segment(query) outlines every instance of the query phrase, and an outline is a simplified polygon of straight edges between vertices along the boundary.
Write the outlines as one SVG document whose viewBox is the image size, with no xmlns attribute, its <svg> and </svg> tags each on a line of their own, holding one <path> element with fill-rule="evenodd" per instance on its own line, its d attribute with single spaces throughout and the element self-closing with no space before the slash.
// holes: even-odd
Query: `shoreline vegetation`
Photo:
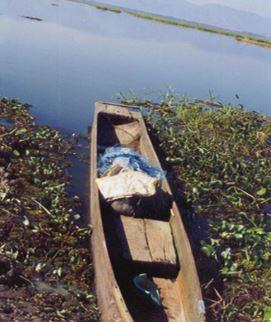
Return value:
<svg viewBox="0 0 271 322">
<path fill-rule="evenodd" d="M 247 112 L 241 105 L 236 107 L 211 99 L 190 101 L 186 97 L 178 98 L 171 93 L 166 93 L 161 101 L 157 102 L 132 96 L 128 98 L 121 95 L 120 99 L 126 104 L 142 107 L 149 132 L 174 192 L 175 198 L 179 204 L 194 253 L 209 321 L 268 322 L 271 316 L 271 272 L 270 268 L 271 222 L 271 118 L 254 112 Z M 90 228 L 78 225 L 80 202 L 79 198 L 68 193 L 70 178 L 67 172 L 69 166 L 69 156 L 74 154 L 74 143 L 50 127 L 37 125 L 29 112 L 29 106 L 14 100 L 0 98 L 0 294 L 0 320 L 75 321 L 95 321 L 99 320 L 93 286 L 93 272 L 89 247 Z"/>
<path fill-rule="evenodd" d="M 37 125 L 29 111 L 29 106 L 22 104 L 16 100 L 10 100 L 0 97 L 0 294 L 1 298 L 0 309 L 0 321 L 93 321 L 98 320 L 98 315 L 93 288 L 93 272 L 91 264 L 89 245 L 89 238 L 92 230 L 88 227 L 82 227 L 78 224 L 80 207 L 80 201 L 78 196 L 72 196 L 68 193 L 70 178 L 67 171 L 70 166 L 70 156 L 74 155 L 75 142 L 65 137 L 53 128 Z"/>
<path fill-rule="evenodd" d="M 207 310 L 208 321 L 260 322 L 271 319 L 271 272 L 270 268 L 271 230 L 271 118 L 257 113 L 245 111 L 242 105 L 235 107 L 212 99 L 202 100 L 190 100 L 185 97 L 177 98 L 168 92 L 160 102 L 137 98 L 134 94 L 130 97 L 120 96 L 122 103 L 142 107 L 150 135 L 162 162 L 163 167 L 168 173 L 168 177 L 183 216 L 194 253 L 202 288 L 203 296 Z"/>
<path fill-rule="evenodd" d="M 263 37 L 259 35 L 243 32 L 234 31 L 229 29 L 217 27 L 201 23 L 179 19 L 174 18 L 157 14 L 136 10 L 114 5 L 107 4 L 95 1 L 89 0 L 68 0 L 68 1 L 80 3 L 93 7 L 99 10 L 102 10 L 120 14 L 121 13 L 126 13 L 138 18 L 144 19 L 175 26 L 180 27 L 194 29 L 201 31 L 218 34 L 220 35 L 234 38 L 236 41 L 243 42 L 248 44 L 255 45 L 267 48 L 271 48 L 271 39 Z"/>
</svg>

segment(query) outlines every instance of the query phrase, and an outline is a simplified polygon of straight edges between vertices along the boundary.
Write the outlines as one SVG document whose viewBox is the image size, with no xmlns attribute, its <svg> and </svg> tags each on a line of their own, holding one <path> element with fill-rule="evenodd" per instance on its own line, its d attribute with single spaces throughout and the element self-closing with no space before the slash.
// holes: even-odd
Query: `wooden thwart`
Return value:
<svg viewBox="0 0 271 322">
<path fill-rule="evenodd" d="M 143 219 L 124 216 L 121 216 L 117 226 L 119 239 L 120 237 L 122 256 L 125 260 L 144 267 L 145 270 L 150 273 L 155 274 L 163 267 L 163 271 L 171 273 L 178 270 L 178 262 L 175 249 L 170 226 L 168 222 L 148 219 Z"/>
<path fill-rule="evenodd" d="M 127 123 L 121 124 L 114 124 L 114 121 L 107 117 L 106 117 L 99 121 L 100 125 L 104 130 L 99 135 L 99 144 L 107 146 L 122 145 L 137 148 L 139 138 L 141 134 L 141 128 L 139 123 L 137 120 L 131 121 Z"/>
<path fill-rule="evenodd" d="M 128 123 L 114 126 L 115 133 L 121 145 L 129 145 L 133 143 L 135 141 L 139 139 L 140 135 L 140 130 L 139 122 L 135 121 Z"/>
</svg>

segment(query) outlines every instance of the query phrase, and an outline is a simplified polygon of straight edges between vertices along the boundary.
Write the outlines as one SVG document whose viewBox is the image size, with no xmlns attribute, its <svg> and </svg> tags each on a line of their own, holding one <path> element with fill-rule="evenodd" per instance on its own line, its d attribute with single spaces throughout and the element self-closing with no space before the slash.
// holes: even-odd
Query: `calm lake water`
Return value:
<svg viewBox="0 0 271 322">
<path fill-rule="evenodd" d="M 116 101 L 116 92 L 126 92 L 132 89 L 137 94 L 157 98 L 170 86 L 181 94 L 185 94 L 193 98 L 203 98 L 208 97 L 209 90 L 218 95 L 224 102 L 241 102 L 250 110 L 254 110 L 271 115 L 271 50 L 237 42 L 233 39 L 203 32 L 181 28 L 139 19 L 125 14 L 119 14 L 98 10 L 83 4 L 52 0 L 0 0 L 0 95 L 17 98 L 33 105 L 33 111 L 40 123 L 54 126 L 68 133 L 77 132 L 87 133 L 87 129 L 91 122 L 94 102 L 98 100 Z M 29 20 L 21 16 L 34 16 L 42 19 L 42 21 Z M 240 96 L 240 101 L 235 98 L 236 93 Z"/>
<path fill-rule="evenodd" d="M 232 30 L 257 34 L 271 38 L 271 2 L 264 0 L 209 0 L 157 0 L 153 1 L 147 0 L 100 0 L 104 3 L 121 6 L 171 17 L 212 25 L 217 27 L 228 28 Z"/>
</svg>

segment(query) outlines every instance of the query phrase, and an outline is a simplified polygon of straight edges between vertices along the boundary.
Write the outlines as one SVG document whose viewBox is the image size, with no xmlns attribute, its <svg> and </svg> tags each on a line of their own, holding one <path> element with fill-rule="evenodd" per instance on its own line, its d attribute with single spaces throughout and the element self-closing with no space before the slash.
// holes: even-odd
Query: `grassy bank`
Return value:
<svg viewBox="0 0 271 322">
<path fill-rule="evenodd" d="M 69 185 L 69 177 L 67 171 L 69 164 L 66 159 L 73 153 L 73 144 L 54 129 L 44 126 L 37 125 L 29 113 L 27 105 L 22 105 L 18 101 L 1 98 L 0 103 L 0 294 L 1 298 L 0 309 L 0 321 L 84 321 L 97 320 L 97 313 L 94 296 L 91 290 L 93 280 L 88 243 L 91 229 L 78 226 L 80 201 L 77 196 L 70 196 L 67 192 Z"/>
<path fill-rule="evenodd" d="M 108 7 L 104 5 L 100 5 L 96 4 L 98 5 L 94 5 L 95 8 L 100 10 L 109 11 L 115 13 L 119 13 L 123 12 L 119 9 Z"/>
<path fill-rule="evenodd" d="M 138 18 L 149 20 L 160 23 L 162 23 L 179 27 L 195 29 L 201 31 L 212 33 L 235 38 L 237 40 L 248 44 L 257 45 L 262 47 L 271 48 L 271 40 L 260 36 L 251 34 L 234 31 L 227 29 L 204 24 L 191 21 L 182 20 L 160 15 L 136 10 L 114 5 L 104 4 L 96 1 L 88 0 L 67 0 L 73 2 L 82 3 L 100 10 L 109 11 L 116 13 L 126 13 Z"/>
<path fill-rule="evenodd" d="M 194 29 L 207 32 L 235 38 L 238 41 L 244 42 L 250 44 L 256 45 L 264 47 L 271 48 L 271 40 L 266 39 L 251 35 L 244 33 L 240 33 L 226 29 L 222 28 L 218 28 L 194 22 L 185 21 L 180 19 L 174 19 L 157 15 L 146 13 L 136 12 L 132 10 L 125 10 L 130 14 L 136 17 L 166 24 L 180 27 Z"/>
<path fill-rule="evenodd" d="M 134 97 L 127 99 L 123 98 L 123 103 L 141 106 L 147 110 L 146 119 L 151 136 L 159 151 L 164 166 L 168 171 L 175 194 L 184 215 L 186 224 L 194 250 L 206 305 L 209 321 L 236 321 L 259 322 L 270 317 L 269 313 L 271 304 L 271 272 L 270 267 L 271 231 L 271 141 L 271 119 L 259 114 L 211 100 L 200 101 L 178 100 L 169 94 L 159 103 Z"/>
</svg>

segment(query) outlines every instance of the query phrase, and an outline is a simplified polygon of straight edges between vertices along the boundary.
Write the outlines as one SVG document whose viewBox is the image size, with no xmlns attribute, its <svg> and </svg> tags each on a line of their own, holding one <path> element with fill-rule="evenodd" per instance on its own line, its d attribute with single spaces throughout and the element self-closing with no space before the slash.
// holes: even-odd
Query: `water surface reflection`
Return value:
<svg viewBox="0 0 271 322">
<path fill-rule="evenodd" d="M 141 96 L 148 92 L 155 98 L 170 85 L 179 92 L 198 98 L 206 97 L 210 89 L 220 96 L 223 101 L 228 102 L 233 101 L 235 93 L 239 95 L 242 103 L 250 108 L 271 115 L 271 50 L 239 43 L 233 39 L 187 29 L 184 29 L 135 18 L 129 15 L 106 12 L 80 4 L 63 1 L 55 1 L 39 0 L 2 0 L 0 4 L 0 96 L 16 97 L 33 105 L 33 112 L 37 117 L 39 122 L 59 128 L 68 133 L 79 131 L 86 134 L 91 121 L 94 102 L 98 100 L 116 100 L 116 92 L 132 89 Z M 86 166 L 74 172 L 74 183 L 77 190 L 86 191 L 82 183 L 86 172 Z M 22 16 L 34 16 L 43 20 L 36 21 L 23 18 Z"/>
</svg>

